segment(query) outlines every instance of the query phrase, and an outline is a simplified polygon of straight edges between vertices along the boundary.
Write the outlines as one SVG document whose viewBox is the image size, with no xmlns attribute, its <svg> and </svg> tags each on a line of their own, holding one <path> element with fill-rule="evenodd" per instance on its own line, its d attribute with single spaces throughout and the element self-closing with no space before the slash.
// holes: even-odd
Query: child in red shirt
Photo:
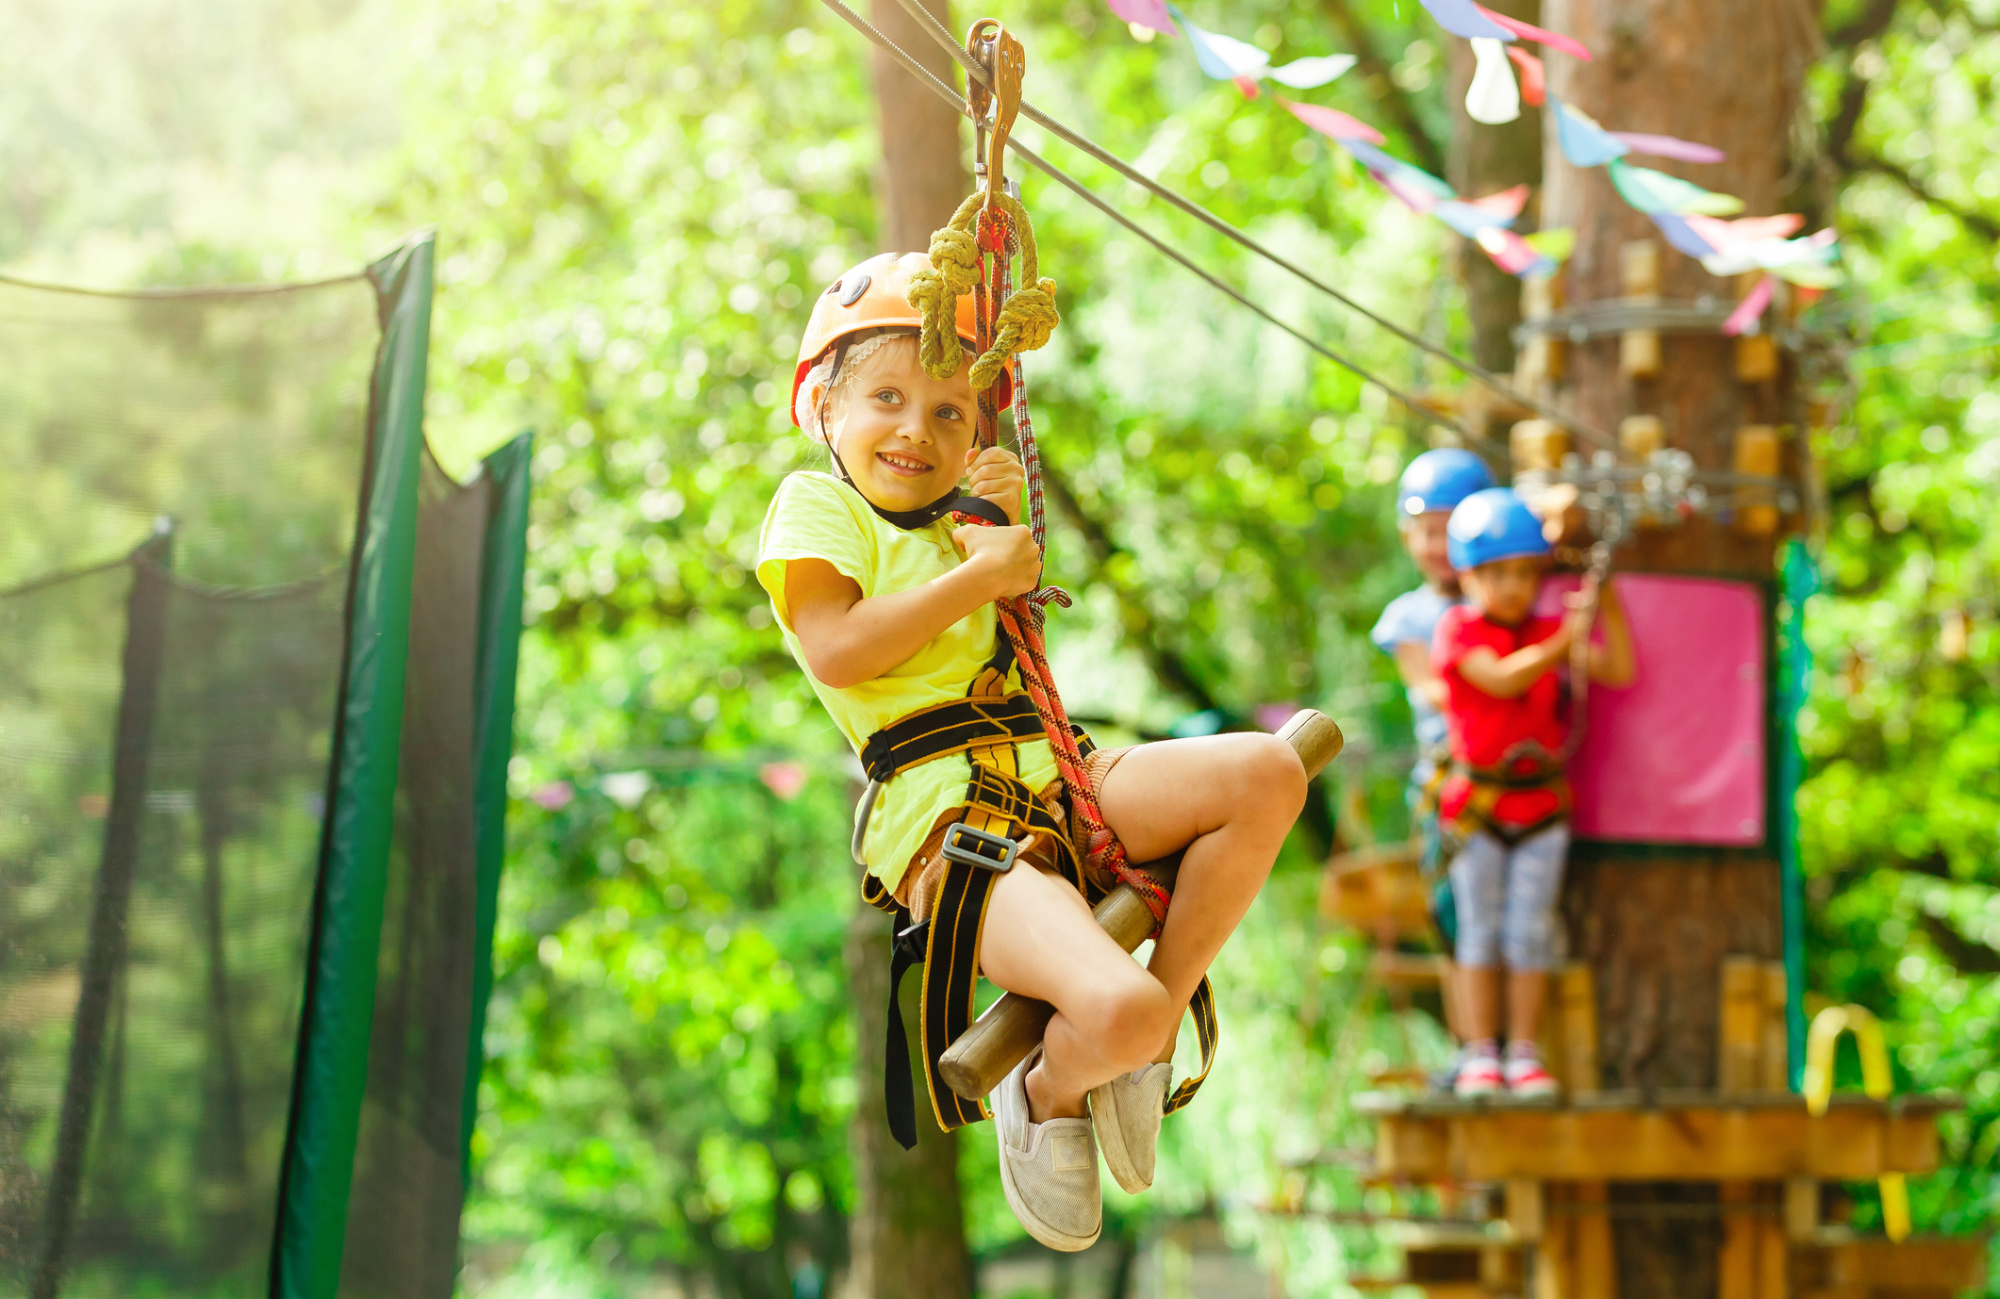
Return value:
<svg viewBox="0 0 2000 1299">
<path fill-rule="evenodd" d="M 1470 1040 L 1453 1089 L 1463 1097 L 1506 1089 L 1520 1095 L 1548 1095 L 1556 1089 L 1533 1041 L 1553 953 L 1554 915 L 1568 843 L 1569 790 L 1561 768 L 1569 730 L 1558 669 L 1567 663 L 1575 640 L 1589 637 L 1596 612 L 1588 593 L 1562 618 L 1533 616 L 1550 549 L 1536 517 L 1511 489 L 1494 488 L 1471 495 L 1454 510 L 1448 525 L 1448 547 L 1468 602 L 1446 611 L 1433 638 L 1433 666 L 1445 686 L 1453 768 L 1441 792 L 1441 818 L 1463 843 L 1449 868 L 1458 923 L 1457 960 L 1464 973 L 1464 1028 Z M 1599 596 L 1605 617 L 1605 642 L 1587 648 L 1590 680 L 1611 686 L 1628 685 L 1635 673 L 1629 630 L 1611 585 Z M 1503 1064 L 1497 1047 L 1504 962 L 1508 1055 Z"/>
</svg>

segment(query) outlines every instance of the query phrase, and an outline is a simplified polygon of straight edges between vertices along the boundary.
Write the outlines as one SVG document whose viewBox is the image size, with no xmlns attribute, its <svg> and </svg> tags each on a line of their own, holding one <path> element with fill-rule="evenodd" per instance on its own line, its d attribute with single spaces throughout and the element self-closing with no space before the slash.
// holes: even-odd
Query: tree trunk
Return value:
<svg viewBox="0 0 2000 1299">
<path fill-rule="evenodd" d="M 847 1293 L 867 1299 L 958 1299 L 971 1293 L 971 1263 L 965 1240 L 957 1169 L 958 1137 L 939 1130 L 930 1111 L 921 1074 L 916 1077 L 918 1146 L 906 1153 L 888 1131 L 883 1100 L 884 1055 L 890 950 L 887 918 L 859 902 L 845 948 L 857 1030 L 857 1108 L 852 1135 L 857 1195 L 851 1230 L 852 1261 Z M 927 251 L 931 232 L 947 223 L 971 186 L 958 117 L 881 50 L 875 51 L 873 68 L 883 154 L 879 183 L 879 251 Z M 872 22 L 947 84 L 959 85 L 954 63 L 894 0 L 874 0 Z M 903 981 L 906 1011 L 919 1000 L 918 971 Z M 926 0 L 927 6 L 950 28 L 949 0 Z M 920 1040 L 915 1023 L 905 1016 L 913 1050 Z"/>
<path fill-rule="evenodd" d="M 1782 950 L 1779 869 L 1770 850 L 1635 849 L 1584 844 L 1573 852 L 1564 905 L 1574 954 L 1592 964 L 1598 989 L 1603 1085 L 1645 1089 L 1715 1086 L 1720 958 L 1733 952 L 1776 959 Z M 1579 39 L 1598 56 L 1588 63 L 1553 54 L 1548 61 L 1549 91 L 1616 130 L 1681 135 L 1725 150 L 1727 162 L 1701 168 L 1648 158 L 1641 162 L 1742 198 L 1753 215 L 1778 210 L 1817 6 L 1788 0 L 1542 0 L 1545 25 Z M 1701 468 L 1731 469 L 1735 433 L 1742 425 L 1791 423 L 1793 378 L 1788 365 L 1770 382 L 1749 386 L 1735 379 L 1733 342 L 1716 334 L 1667 334 L 1658 379 L 1637 382 L 1621 375 L 1617 337 L 1572 346 L 1562 403 L 1584 421 L 1608 430 L 1633 413 L 1660 416 L 1668 444 L 1689 451 Z M 1545 142 L 1542 226 L 1576 228 L 1577 247 L 1565 273 L 1572 306 L 1622 297 L 1621 247 L 1641 238 L 1660 244 L 1664 299 L 1731 298 L 1734 288 L 1666 246 L 1654 224 L 1616 196 L 1604 169 L 1578 170 L 1563 160 L 1552 130 Z M 1621 1299 L 1714 1293 L 1717 1220 L 1663 1215 L 1619 1220 L 1616 1238 Z M 1741 535 L 1727 523 L 1698 516 L 1682 526 L 1642 533 L 1617 556 L 1624 569 L 1764 576 L 1772 571 L 1773 541 Z M 1642 1186 L 1620 1189 L 1620 1199 L 1662 1201 L 1713 1198 L 1713 1188 Z"/>
</svg>

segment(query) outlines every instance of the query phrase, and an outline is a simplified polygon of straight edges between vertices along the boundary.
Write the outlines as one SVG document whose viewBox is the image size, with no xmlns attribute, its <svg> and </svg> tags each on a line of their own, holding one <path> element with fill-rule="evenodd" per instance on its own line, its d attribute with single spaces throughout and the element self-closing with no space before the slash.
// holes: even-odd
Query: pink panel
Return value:
<svg viewBox="0 0 2000 1299">
<path fill-rule="evenodd" d="M 1755 846 L 1766 836 L 1766 663 L 1761 593 L 1750 583 L 1626 573 L 1615 578 L 1633 627 L 1637 675 L 1633 686 L 1622 690 L 1590 689 L 1586 737 L 1570 769 L 1576 798 L 1574 826 L 1578 838 Z M 1559 593 L 1576 588 L 1576 578 L 1550 580 L 1542 596 L 1544 612 L 1555 612 Z"/>
</svg>

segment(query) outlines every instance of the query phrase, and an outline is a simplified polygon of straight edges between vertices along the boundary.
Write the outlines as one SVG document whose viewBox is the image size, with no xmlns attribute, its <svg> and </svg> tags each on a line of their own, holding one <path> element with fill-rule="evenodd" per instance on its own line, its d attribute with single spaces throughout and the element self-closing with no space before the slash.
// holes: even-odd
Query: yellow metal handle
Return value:
<svg viewBox="0 0 2000 1299">
<path fill-rule="evenodd" d="M 1808 1033 L 1803 1085 L 1808 1112 L 1815 1117 L 1825 1115 L 1831 1101 L 1837 1045 L 1843 1032 L 1853 1032 L 1862 1068 L 1864 1093 L 1872 1099 L 1887 1100 L 1893 1093 L 1893 1075 L 1880 1023 L 1866 1008 L 1856 1005 L 1825 1008 L 1814 1018 Z M 1906 1180 L 1902 1173 L 1888 1173 L 1879 1178 L 1885 1232 L 1892 1241 L 1901 1242 L 1912 1230 Z"/>
</svg>

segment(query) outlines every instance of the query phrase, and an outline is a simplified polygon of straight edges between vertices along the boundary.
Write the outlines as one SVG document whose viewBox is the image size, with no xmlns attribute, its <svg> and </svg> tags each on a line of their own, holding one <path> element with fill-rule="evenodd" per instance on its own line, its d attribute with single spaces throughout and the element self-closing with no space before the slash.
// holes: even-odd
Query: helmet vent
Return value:
<svg viewBox="0 0 2000 1299">
<path fill-rule="evenodd" d="M 855 276 L 854 283 L 841 295 L 840 302 L 841 307 L 852 307 L 865 295 L 872 283 L 872 277 L 866 274 Z M 834 288 L 838 289 L 841 285 L 837 284 Z"/>
</svg>

